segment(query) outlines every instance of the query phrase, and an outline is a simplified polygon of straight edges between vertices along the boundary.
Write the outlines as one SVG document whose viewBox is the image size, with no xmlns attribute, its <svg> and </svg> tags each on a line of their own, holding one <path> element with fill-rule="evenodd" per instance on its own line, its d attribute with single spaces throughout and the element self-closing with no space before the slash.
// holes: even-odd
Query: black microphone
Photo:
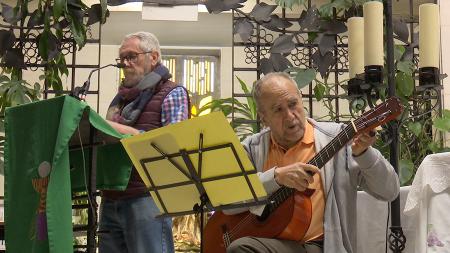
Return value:
<svg viewBox="0 0 450 253">
<path fill-rule="evenodd" d="M 75 87 L 70 94 L 71 96 L 84 101 L 86 96 L 89 89 L 90 83 L 90 79 L 93 73 L 107 67 L 113 66 L 119 68 L 123 68 L 127 66 L 123 63 L 120 63 L 116 64 L 110 64 L 91 70 L 87 79 L 81 87 Z"/>
</svg>

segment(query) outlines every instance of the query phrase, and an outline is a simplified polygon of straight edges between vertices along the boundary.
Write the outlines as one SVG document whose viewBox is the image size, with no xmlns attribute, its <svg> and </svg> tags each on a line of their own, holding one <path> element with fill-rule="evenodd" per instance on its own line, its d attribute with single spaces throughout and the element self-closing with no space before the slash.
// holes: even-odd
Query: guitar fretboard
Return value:
<svg viewBox="0 0 450 253">
<path fill-rule="evenodd" d="M 340 133 L 317 154 L 307 163 L 317 167 L 322 168 L 336 153 L 352 139 L 356 132 L 352 124 L 348 124 Z M 268 206 L 271 213 L 288 198 L 295 192 L 295 189 L 283 186 L 279 189 L 269 197 L 269 203 L 272 203 Z"/>
</svg>

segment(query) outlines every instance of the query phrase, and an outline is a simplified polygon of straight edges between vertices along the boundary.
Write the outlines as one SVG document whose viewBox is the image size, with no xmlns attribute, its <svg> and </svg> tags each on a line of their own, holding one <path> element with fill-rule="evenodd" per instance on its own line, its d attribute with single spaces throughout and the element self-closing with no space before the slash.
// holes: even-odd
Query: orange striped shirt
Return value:
<svg viewBox="0 0 450 253">
<path fill-rule="evenodd" d="M 310 123 L 306 121 L 305 126 L 305 132 L 303 138 L 294 146 L 287 150 L 277 144 L 272 135 L 271 138 L 271 143 L 267 159 L 264 166 L 264 170 L 267 170 L 276 166 L 280 167 L 289 165 L 297 162 L 301 162 L 305 163 L 312 159 L 316 153 L 314 145 L 314 129 Z M 314 174 L 314 182 L 308 187 L 316 190 L 311 197 L 312 207 L 312 217 L 310 226 L 306 233 L 305 237 L 301 241 L 306 242 L 323 238 L 323 221 L 325 202 L 324 192 L 321 177 L 319 173 Z"/>
</svg>

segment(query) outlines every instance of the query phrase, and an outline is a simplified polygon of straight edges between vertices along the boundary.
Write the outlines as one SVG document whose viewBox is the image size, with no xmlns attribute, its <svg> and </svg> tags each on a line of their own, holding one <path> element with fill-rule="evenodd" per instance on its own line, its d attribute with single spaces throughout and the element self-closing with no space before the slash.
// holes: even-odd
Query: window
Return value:
<svg viewBox="0 0 450 253">
<path fill-rule="evenodd" d="M 162 63 L 167 67 L 168 67 L 172 76 L 172 81 L 184 86 L 189 91 L 191 99 L 191 111 L 193 115 L 197 115 L 197 112 L 200 107 L 215 98 L 220 97 L 219 78 L 219 56 L 185 55 L 163 55 Z"/>
</svg>

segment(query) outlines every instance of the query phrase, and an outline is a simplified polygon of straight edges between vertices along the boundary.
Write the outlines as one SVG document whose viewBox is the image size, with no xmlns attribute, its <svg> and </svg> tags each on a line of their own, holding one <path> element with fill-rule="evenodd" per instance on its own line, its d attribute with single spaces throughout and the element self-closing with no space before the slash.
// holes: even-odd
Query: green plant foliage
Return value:
<svg viewBox="0 0 450 253">
<path fill-rule="evenodd" d="M 322 100 L 323 97 L 325 92 L 325 86 L 320 83 L 317 83 L 315 87 L 314 88 L 314 94 L 315 98 L 319 101 Z"/>
<path fill-rule="evenodd" d="M 414 169 L 414 165 L 412 161 L 411 160 L 407 160 L 401 159 L 399 162 L 399 168 L 400 174 L 399 172 L 401 186 L 402 185 L 404 185 L 410 181 L 413 176 L 415 172 Z"/>
<path fill-rule="evenodd" d="M 439 118 L 434 119 L 434 127 L 435 127 L 439 130 L 446 132 L 450 132 L 450 110 L 444 110 L 443 115 L 442 117 L 437 117 Z"/>
<path fill-rule="evenodd" d="M 422 126 L 420 122 L 409 122 L 408 124 L 408 128 L 417 138 L 422 132 Z"/>
<path fill-rule="evenodd" d="M 396 62 L 400 60 L 404 54 L 405 52 L 405 47 L 401 45 L 395 45 L 394 48 L 394 59 Z"/>
<path fill-rule="evenodd" d="M 15 70 L 11 70 L 11 78 L 6 75 L 2 73 L 0 76 L 0 112 L 2 116 L 6 108 L 12 106 L 18 105 L 38 100 L 41 95 L 41 88 L 40 84 L 36 82 L 34 85 L 31 85 L 22 79 L 20 72 Z"/>
<path fill-rule="evenodd" d="M 404 72 L 398 72 L 395 78 L 398 94 L 404 96 L 404 97 L 408 97 L 411 96 L 414 90 L 414 81 L 411 75 Z"/>
<path fill-rule="evenodd" d="M 70 30 L 79 51 L 85 45 L 87 38 L 86 34 L 88 26 L 98 22 L 104 23 L 109 14 L 106 4 L 106 0 L 99 0 L 100 4 L 95 4 L 90 7 L 86 6 L 81 0 L 56 0 L 52 1 L 38 0 L 36 9 L 29 11 L 29 5 L 32 0 L 18 1 L 15 7 L 2 3 L 2 14 L 3 20 L 12 26 L 0 29 L 0 41 L 6 41 L 0 47 L 0 62 L 8 68 L 17 69 L 25 69 L 24 56 L 21 49 L 25 42 L 20 38 L 16 38 L 12 28 L 24 23 L 23 27 L 27 29 L 25 35 L 32 31 L 37 32 L 36 38 L 38 46 L 38 55 L 48 67 L 45 74 L 45 82 L 48 87 L 60 92 L 62 88 L 60 76 L 64 74 L 67 75 L 68 71 L 61 50 L 61 42 L 63 39 L 63 31 Z"/>
<path fill-rule="evenodd" d="M 347 9 L 353 6 L 353 1 L 349 0 L 334 0 L 329 3 L 322 5 L 319 10 L 321 16 L 329 18 L 333 16 L 333 10 L 335 9 L 337 13 L 338 14 L 339 14 L 346 9 Z"/>
<path fill-rule="evenodd" d="M 209 110 L 214 111 L 222 111 L 226 117 L 230 117 L 233 112 L 234 114 L 233 121 L 230 123 L 236 133 L 240 138 L 242 140 L 247 136 L 257 132 L 260 129 L 256 123 L 257 117 L 257 111 L 256 104 L 252 96 L 248 85 L 242 80 L 238 77 L 236 77 L 238 80 L 244 93 L 250 95 L 246 99 L 246 103 L 242 102 L 236 98 L 231 98 L 215 99 L 210 102 L 199 108 L 198 114 L 205 111 Z"/>
<path fill-rule="evenodd" d="M 412 75 L 414 68 L 414 64 L 410 61 L 398 61 L 397 64 L 397 70 L 408 75 Z"/>
</svg>

